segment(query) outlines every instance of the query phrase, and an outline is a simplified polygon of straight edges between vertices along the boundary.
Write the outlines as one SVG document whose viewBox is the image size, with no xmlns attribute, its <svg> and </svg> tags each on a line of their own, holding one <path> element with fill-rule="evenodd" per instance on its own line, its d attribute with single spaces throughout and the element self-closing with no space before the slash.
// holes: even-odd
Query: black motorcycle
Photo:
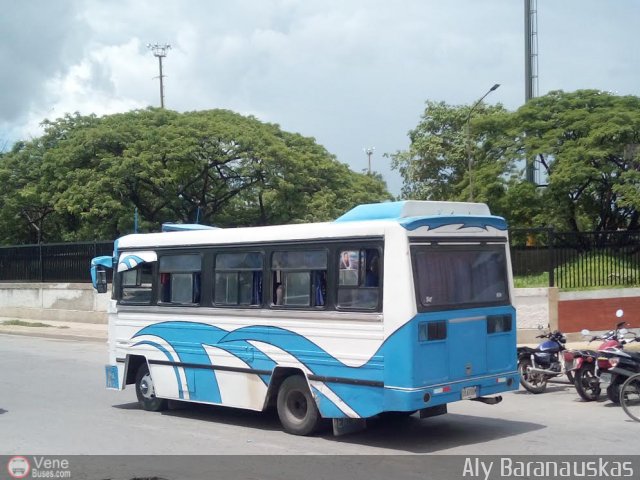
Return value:
<svg viewBox="0 0 640 480">
<path fill-rule="evenodd" d="M 609 399 L 615 403 L 622 403 L 622 385 L 631 377 L 640 373 L 640 352 L 633 352 L 620 349 L 611 349 L 608 353 L 608 360 L 610 367 L 608 371 L 600 375 L 600 379 L 601 383 L 606 383 L 615 394 L 609 395 Z M 626 342 L 635 341 L 640 341 L 640 336 Z"/>
<path fill-rule="evenodd" d="M 570 382 L 573 383 L 574 358 L 573 353 L 565 349 L 566 336 L 558 330 L 535 336 L 547 340 L 540 343 L 536 348 L 526 347 L 518 347 L 517 351 L 518 357 L 518 368 L 520 375 L 520 382 L 523 387 L 530 392 L 536 394 L 544 392 L 550 378 L 566 375 Z"/>
</svg>

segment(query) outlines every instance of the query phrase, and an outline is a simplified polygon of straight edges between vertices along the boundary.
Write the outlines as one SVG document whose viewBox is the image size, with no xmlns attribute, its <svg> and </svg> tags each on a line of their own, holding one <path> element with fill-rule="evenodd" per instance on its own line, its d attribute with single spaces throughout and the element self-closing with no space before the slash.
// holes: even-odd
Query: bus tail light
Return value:
<svg viewBox="0 0 640 480">
<path fill-rule="evenodd" d="M 447 393 L 451 391 L 451 387 L 449 386 L 445 386 L 443 387 L 435 388 L 433 391 L 434 395 L 435 394 Z"/>
</svg>

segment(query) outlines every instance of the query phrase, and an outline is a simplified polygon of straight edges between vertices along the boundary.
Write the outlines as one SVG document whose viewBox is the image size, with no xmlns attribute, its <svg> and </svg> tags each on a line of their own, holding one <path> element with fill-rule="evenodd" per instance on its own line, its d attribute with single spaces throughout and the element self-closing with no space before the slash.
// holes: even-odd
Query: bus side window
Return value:
<svg viewBox="0 0 640 480">
<path fill-rule="evenodd" d="M 200 255 L 196 254 L 186 254 L 184 255 L 169 255 L 161 256 L 159 260 L 160 282 L 160 302 L 164 304 L 176 304 L 180 305 L 199 304 L 201 289 L 200 285 L 201 279 L 201 266 L 202 260 Z"/>
<path fill-rule="evenodd" d="M 352 309 L 377 310 L 379 306 L 380 292 L 380 251 L 376 248 L 362 248 L 357 250 L 339 250 L 339 270 L 337 304 L 337 308 Z"/>
<path fill-rule="evenodd" d="M 216 255 L 215 272 L 215 283 L 214 302 L 218 305 L 232 306 L 236 305 L 251 306 L 260 306 L 262 302 L 263 274 L 263 254 L 259 252 L 234 252 L 232 253 L 220 253 Z"/>
<path fill-rule="evenodd" d="M 151 263 L 142 263 L 134 268 L 120 273 L 121 295 L 120 300 L 122 303 L 143 304 L 150 304 L 152 297 L 153 275 L 152 276 L 153 269 Z"/>
<path fill-rule="evenodd" d="M 278 251 L 273 253 L 271 262 L 273 293 L 273 305 L 288 307 L 324 307 L 326 302 L 327 254 L 325 250 L 313 250 L 307 251 L 293 250 L 291 251 Z"/>
</svg>

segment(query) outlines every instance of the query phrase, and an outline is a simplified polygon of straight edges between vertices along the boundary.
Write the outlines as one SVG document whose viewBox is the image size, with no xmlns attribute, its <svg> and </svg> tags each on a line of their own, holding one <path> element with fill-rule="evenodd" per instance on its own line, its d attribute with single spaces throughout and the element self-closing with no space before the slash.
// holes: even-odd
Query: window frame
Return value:
<svg viewBox="0 0 640 480">
<path fill-rule="evenodd" d="M 155 304 L 162 307 L 198 307 L 203 305 L 203 272 L 205 263 L 204 252 L 200 251 L 168 250 L 161 250 L 157 252 L 158 256 L 157 264 L 156 268 L 157 272 L 155 276 L 157 280 L 157 298 Z M 199 302 L 184 302 L 162 301 L 162 289 L 161 276 L 164 274 L 192 274 L 192 299 L 193 297 L 193 284 L 195 279 L 193 275 L 198 273 L 198 281 L 200 285 Z M 160 266 L 162 258 L 171 257 L 177 257 L 179 256 L 197 256 L 200 260 L 200 270 L 184 270 L 180 269 L 169 272 L 162 272 Z"/>
<path fill-rule="evenodd" d="M 333 304 L 329 302 L 332 297 L 330 293 L 331 286 L 330 275 L 330 270 L 331 246 L 326 242 L 310 242 L 303 244 L 277 244 L 273 245 L 267 250 L 268 257 L 268 261 L 266 269 L 269 280 L 269 285 L 267 301 L 268 308 L 276 310 L 322 311 L 329 311 L 333 309 Z M 275 275 L 277 271 L 288 273 L 301 273 L 308 272 L 310 277 L 309 288 L 310 305 L 278 305 L 272 300 L 276 292 L 276 286 Z M 310 269 L 304 268 L 282 268 L 274 269 L 273 260 L 274 254 L 281 252 L 309 252 L 311 251 L 320 251 L 325 254 L 326 262 L 326 266 L 325 270 Z M 315 305 L 314 291 L 316 286 L 313 274 L 313 272 L 326 272 L 325 299 L 323 305 Z M 263 302 L 265 296 L 263 287 Z"/>
<path fill-rule="evenodd" d="M 335 307 L 336 311 L 351 312 L 382 312 L 383 306 L 384 278 L 384 244 L 380 242 L 367 241 L 362 241 L 342 242 L 337 244 L 335 250 L 335 255 L 332 261 L 336 259 L 335 266 L 336 270 L 334 278 L 335 292 Z M 368 250 L 375 250 L 378 254 L 378 286 L 368 287 L 364 285 L 360 285 L 360 279 L 361 266 L 358 264 L 358 285 L 354 286 L 340 286 L 340 257 L 344 251 L 358 251 L 358 255 L 359 253 Z M 372 308 L 358 307 L 347 307 L 339 305 L 339 289 L 347 290 L 364 291 L 369 291 L 378 290 L 377 304 Z M 366 281 L 366 265 L 362 280 L 364 284 Z"/>
<path fill-rule="evenodd" d="M 115 273 L 114 278 L 115 286 L 114 290 L 116 297 L 115 298 L 117 305 L 136 306 L 150 306 L 156 304 L 157 288 L 157 280 L 158 260 L 151 262 L 144 262 L 131 269 L 124 271 Z M 143 302 L 124 300 L 123 297 L 125 286 L 122 281 L 123 276 L 128 272 L 135 271 L 144 266 L 148 266 L 152 269 L 150 273 L 151 281 L 150 298 L 148 302 Z"/>
<path fill-rule="evenodd" d="M 265 307 L 265 277 L 266 253 L 264 249 L 258 248 L 252 248 L 249 246 L 240 248 L 236 247 L 228 248 L 223 248 L 212 250 L 211 259 L 211 268 L 207 271 L 211 271 L 211 289 L 211 305 L 215 308 L 240 309 L 260 309 Z M 237 303 L 236 304 L 216 302 L 216 276 L 218 272 L 223 273 L 257 272 L 258 270 L 262 274 L 261 297 L 260 302 L 254 305 Z M 217 271 L 217 260 L 219 255 L 232 254 L 242 254 L 245 253 L 258 253 L 261 257 L 261 269 L 237 269 L 224 268 Z M 240 298 L 240 283 L 238 280 L 238 301 Z"/>
<path fill-rule="evenodd" d="M 477 308 L 505 306 L 511 305 L 511 292 L 509 272 L 509 262 L 506 239 L 500 237 L 487 239 L 488 238 L 426 239 L 416 239 L 411 242 L 410 247 L 410 252 L 411 268 L 414 286 L 414 296 L 418 313 L 428 312 Z M 418 250 L 425 248 L 439 250 L 467 252 L 472 251 L 487 252 L 487 247 L 491 247 L 496 250 L 500 249 L 504 256 L 504 268 L 505 294 L 503 299 L 498 302 L 489 303 L 485 302 L 453 303 L 441 304 L 430 306 L 425 306 L 422 301 L 421 297 L 418 270 L 418 263 L 416 257 Z"/>
</svg>

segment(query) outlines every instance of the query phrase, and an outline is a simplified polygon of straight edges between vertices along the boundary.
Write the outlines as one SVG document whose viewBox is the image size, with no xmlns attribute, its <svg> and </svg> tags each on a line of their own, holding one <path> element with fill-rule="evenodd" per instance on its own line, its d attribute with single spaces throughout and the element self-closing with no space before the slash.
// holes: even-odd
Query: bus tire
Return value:
<svg viewBox="0 0 640 480">
<path fill-rule="evenodd" d="M 277 401 L 277 410 L 280 421 L 285 431 L 291 434 L 304 436 L 309 435 L 315 432 L 321 424 L 322 418 L 316 405 L 315 400 L 311 394 L 306 379 L 300 375 L 294 375 L 286 378 L 281 385 L 278 392 Z"/>
<path fill-rule="evenodd" d="M 168 403 L 166 399 L 162 399 L 155 396 L 155 390 L 153 382 L 147 363 L 145 362 L 140 365 L 137 371 L 135 385 L 136 394 L 139 404 L 144 410 L 156 412 L 166 410 Z"/>
</svg>

